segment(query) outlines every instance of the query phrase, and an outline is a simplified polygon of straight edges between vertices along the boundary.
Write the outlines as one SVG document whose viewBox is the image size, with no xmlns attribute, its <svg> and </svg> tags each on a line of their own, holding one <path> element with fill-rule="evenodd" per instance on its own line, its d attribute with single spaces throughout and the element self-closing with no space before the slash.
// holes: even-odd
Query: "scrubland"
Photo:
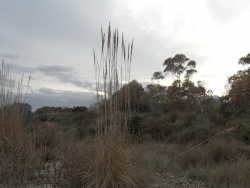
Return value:
<svg viewBox="0 0 250 188">
<path fill-rule="evenodd" d="M 157 184 L 155 175 L 170 173 L 175 174 L 184 173 L 189 179 L 198 180 L 208 187 L 247 187 L 250 183 L 250 129 L 249 125 L 250 119 L 250 111 L 243 113 L 238 117 L 233 117 L 226 118 L 218 113 L 211 117 L 193 112 L 181 112 L 156 114 L 152 113 L 131 113 L 132 119 L 137 119 L 131 125 L 136 131 L 125 135 L 115 135 L 104 138 L 97 135 L 96 128 L 98 115 L 93 111 L 59 113 L 50 121 L 42 121 L 34 114 L 32 121 L 26 125 L 22 124 L 21 118 L 2 109 L 1 114 L 1 131 L 0 144 L 1 158 L 0 163 L 1 187 L 32 187 L 49 185 L 53 187 L 151 187 Z M 71 123 L 67 125 L 63 124 L 64 120 Z M 216 122 L 213 116 L 217 116 Z M 76 118 L 80 116 L 85 118 Z"/>
<path fill-rule="evenodd" d="M 102 31 L 102 48 L 101 57 L 98 61 L 94 52 L 94 60 L 96 71 L 97 103 L 90 108 L 83 107 L 67 108 L 44 107 L 31 112 L 31 106 L 25 103 L 26 94 L 23 88 L 22 79 L 18 82 L 12 82 L 9 71 L 3 65 L 0 74 L 0 85 L 1 89 L 0 108 L 0 187 L 28 187 L 33 188 L 50 187 L 75 188 L 79 187 L 94 188 L 102 188 L 193 187 L 250 187 L 250 110 L 234 111 L 227 102 L 217 106 L 209 100 L 197 109 L 192 107 L 193 101 L 184 104 L 180 96 L 176 95 L 182 88 L 179 84 L 174 83 L 169 90 L 157 99 L 153 94 L 154 89 L 167 89 L 158 85 L 150 85 L 148 94 L 138 87 L 133 89 L 130 83 L 139 86 L 138 82 L 130 81 L 130 71 L 133 42 L 126 49 L 122 36 L 121 63 L 117 63 L 118 43 L 118 30 L 112 33 L 109 27 L 106 46 L 105 35 Z M 205 91 L 200 81 L 198 86 L 192 85 L 190 91 L 199 93 Z M 123 73 L 120 78 L 118 73 L 120 65 Z M 190 73 L 186 83 L 190 83 Z M 166 100 L 163 96 L 167 96 L 167 103 L 163 102 Z M 140 94 L 135 96 L 135 91 Z M 194 66 L 193 60 L 190 66 Z M 240 104 L 246 104 L 243 100 Z M 150 101 L 147 105 L 145 101 Z"/>
</svg>

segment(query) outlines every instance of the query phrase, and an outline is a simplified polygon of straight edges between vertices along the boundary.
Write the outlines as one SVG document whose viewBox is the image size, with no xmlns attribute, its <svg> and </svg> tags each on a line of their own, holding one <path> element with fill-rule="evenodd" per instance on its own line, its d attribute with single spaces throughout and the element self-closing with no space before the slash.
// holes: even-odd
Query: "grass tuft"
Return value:
<svg viewBox="0 0 250 188">
<path fill-rule="evenodd" d="M 0 178 L 0 186 L 7 187 L 18 187 L 28 185 L 34 177 L 34 172 L 38 167 L 40 163 L 39 158 L 35 154 L 35 148 L 32 139 L 31 135 L 27 133 L 22 125 L 22 117 L 19 116 L 22 114 L 15 114 L 14 104 L 20 102 L 22 95 L 22 79 L 17 83 L 13 80 L 11 78 L 9 70 L 4 65 L 2 62 L 2 69 L 0 72 L 0 89 L 1 93 L 0 104 Z"/>
</svg>

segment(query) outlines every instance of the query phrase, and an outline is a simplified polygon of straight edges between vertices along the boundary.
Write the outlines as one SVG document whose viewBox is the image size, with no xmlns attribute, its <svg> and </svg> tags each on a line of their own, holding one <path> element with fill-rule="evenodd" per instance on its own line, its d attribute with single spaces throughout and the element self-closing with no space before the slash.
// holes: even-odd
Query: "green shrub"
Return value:
<svg viewBox="0 0 250 188">
<path fill-rule="evenodd" d="M 222 104 L 221 105 L 219 110 L 220 114 L 221 114 L 226 118 L 228 118 L 232 116 L 234 112 L 232 107 L 230 103 L 224 103 Z"/>
<path fill-rule="evenodd" d="M 240 125 L 242 126 L 239 126 L 233 133 L 235 139 L 236 137 L 236 139 L 244 142 L 248 144 L 250 144 L 250 127 L 248 126 Z"/>
<path fill-rule="evenodd" d="M 182 114 L 182 118 L 187 126 L 188 126 L 192 125 L 193 121 L 195 121 L 197 118 L 197 113 L 193 112 L 186 112 Z"/>
<path fill-rule="evenodd" d="M 211 115 L 210 120 L 211 122 L 218 126 L 221 126 L 219 125 L 224 126 L 225 126 L 227 122 L 227 121 L 224 116 L 223 116 L 219 114 L 213 114 L 215 115 Z"/>
<path fill-rule="evenodd" d="M 136 115 L 137 116 L 132 116 L 129 124 L 129 128 L 130 134 L 134 134 L 137 135 L 141 133 L 142 131 L 142 120 L 140 116 Z"/>
<path fill-rule="evenodd" d="M 174 113 L 169 116 L 169 120 L 171 123 L 175 123 L 176 121 L 179 117 L 180 116 L 176 113 Z"/>
</svg>

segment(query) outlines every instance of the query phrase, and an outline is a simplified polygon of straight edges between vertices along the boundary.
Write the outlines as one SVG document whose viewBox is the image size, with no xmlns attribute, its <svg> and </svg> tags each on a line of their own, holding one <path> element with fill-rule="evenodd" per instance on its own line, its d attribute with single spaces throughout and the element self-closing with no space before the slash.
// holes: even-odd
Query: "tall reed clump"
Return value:
<svg viewBox="0 0 250 188">
<path fill-rule="evenodd" d="M 3 61 L 2 65 L 2 69 L 0 71 L 0 178 L 0 187 L 21 187 L 27 185 L 31 178 L 33 177 L 35 164 L 37 164 L 37 160 L 34 155 L 34 147 L 31 136 L 23 129 L 21 115 L 17 113 L 16 104 L 21 100 L 22 96 L 23 89 L 22 78 L 17 83 L 11 79 L 11 75 L 9 69 L 5 67 Z"/>
<path fill-rule="evenodd" d="M 74 175 L 70 176 L 75 179 L 75 187 L 79 187 L 81 186 L 89 188 L 95 187 L 102 188 L 117 188 L 129 187 L 133 188 L 145 187 L 146 177 L 145 171 L 141 165 L 134 149 L 128 140 L 128 124 L 131 116 L 130 99 L 130 91 L 129 87 L 126 88 L 125 93 L 119 93 L 120 88 L 129 82 L 133 47 L 133 42 L 126 47 L 124 42 L 123 35 L 121 38 L 121 44 L 119 44 L 120 39 L 119 37 L 118 30 L 112 31 L 109 25 L 107 38 L 102 29 L 101 32 L 101 37 L 102 41 L 101 52 L 101 56 L 99 61 L 94 51 L 94 60 L 96 80 L 97 101 L 98 105 L 97 109 L 98 119 L 98 132 L 94 141 L 92 149 L 93 149 L 92 155 L 82 164 L 81 169 L 76 170 Z"/>
<path fill-rule="evenodd" d="M 108 29 L 107 43 L 106 40 L 105 33 L 101 30 L 102 45 L 101 50 L 101 57 L 99 61 L 97 58 L 95 52 L 93 53 L 94 57 L 95 72 L 96 78 L 96 86 L 98 109 L 97 107 L 98 119 L 99 136 L 102 135 L 107 138 L 113 137 L 118 134 L 126 135 L 128 132 L 128 122 L 130 119 L 131 114 L 130 97 L 130 88 L 128 84 L 125 88 L 125 93 L 118 93 L 118 92 L 122 86 L 129 83 L 130 79 L 130 73 L 132 56 L 133 48 L 133 42 L 127 46 L 127 51 L 124 41 L 123 34 L 122 36 L 120 49 L 119 46 L 119 37 L 118 30 L 116 30 L 112 33 L 110 25 Z M 121 109 L 122 105 L 124 107 Z"/>
</svg>

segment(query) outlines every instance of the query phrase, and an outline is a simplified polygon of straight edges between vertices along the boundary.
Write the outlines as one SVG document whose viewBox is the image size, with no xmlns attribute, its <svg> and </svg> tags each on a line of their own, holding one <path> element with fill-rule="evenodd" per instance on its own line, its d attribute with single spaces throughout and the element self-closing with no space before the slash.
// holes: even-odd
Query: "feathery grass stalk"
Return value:
<svg viewBox="0 0 250 188">
<path fill-rule="evenodd" d="M 123 97 L 117 93 L 122 86 L 130 81 L 130 72 L 132 56 L 133 46 L 133 42 L 128 45 L 127 52 L 126 49 L 124 39 L 122 34 L 121 45 L 119 47 L 119 36 L 118 29 L 112 32 L 109 24 L 108 31 L 107 42 L 106 39 L 105 34 L 102 29 L 101 32 L 102 46 L 101 53 L 101 57 L 99 62 L 96 57 L 95 50 L 93 53 L 94 57 L 94 61 L 96 81 L 96 86 L 98 109 L 98 121 L 99 133 L 110 134 L 122 133 L 120 132 L 126 133 L 128 129 L 128 120 L 130 117 L 131 112 L 130 101 L 130 88 L 126 86 L 125 95 L 125 99 L 121 98 Z M 125 104 L 125 108 L 121 113 L 121 105 L 123 103 Z M 118 54 L 120 53 L 121 57 L 119 62 Z"/>
<path fill-rule="evenodd" d="M 131 114 L 130 99 L 130 90 L 128 82 L 130 81 L 130 73 L 133 45 L 133 41 L 126 49 L 122 34 L 121 42 L 121 47 L 119 44 L 119 38 L 118 29 L 112 32 L 109 24 L 108 30 L 107 41 L 106 41 L 105 33 L 101 29 L 102 47 L 100 60 L 97 60 L 95 52 L 93 53 L 94 59 L 96 82 L 97 101 L 98 105 L 97 109 L 98 117 L 98 128 L 99 130 L 95 140 L 96 141 L 95 150 L 90 162 L 87 165 L 85 170 L 79 174 L 77 172 L 76 175 L 88 188 L 97 187 L 108 187 L 113 188 L 120 187 L 122 188 L 129 187 L 133 188 L 144 187 L 146 181 L 145 174 L 138 162 L 134 149 L 127 141 L 128 137 L 128 124 Z M 127 85 L 124 92 L 120 90 L 126 83 Z M 121 56 L 119 57 L 119 52 Z"/>
</svg>

